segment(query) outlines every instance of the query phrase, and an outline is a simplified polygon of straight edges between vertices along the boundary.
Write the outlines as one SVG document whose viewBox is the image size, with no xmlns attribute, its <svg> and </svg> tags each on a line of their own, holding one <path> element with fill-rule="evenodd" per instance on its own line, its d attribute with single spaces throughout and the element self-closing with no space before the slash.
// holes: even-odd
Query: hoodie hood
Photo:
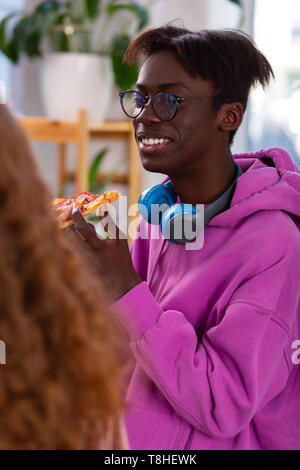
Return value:
<svg viewBox="0 0 300 470">
<path fill-rule="evenodd" d="M 241 219 L 261 210 L 281 210 L 287 212 L 293 219 L 300 229 L 300 173 L 296 165 L 288 152 L 284 149 L 275 147 L 264 149 L 255 152 L 244 153 L 232 155 L 234 159 L 242 169 L 243 173 L 238 179 L 236 185 L 229 209 L 211 219 L 208 225 L 212 226 L 229 227 L 233 227 L 241 221 Z"/>
</svg>

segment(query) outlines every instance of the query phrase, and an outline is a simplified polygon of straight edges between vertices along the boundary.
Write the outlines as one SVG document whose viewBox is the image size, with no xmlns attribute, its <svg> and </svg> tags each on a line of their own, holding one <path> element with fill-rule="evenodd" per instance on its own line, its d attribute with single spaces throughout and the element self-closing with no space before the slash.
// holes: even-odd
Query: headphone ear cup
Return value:
<svg viewBox="0 0 300 470">
<path fill-rule="evenodd" d="M 160 223 L 161 231 L 165 239 L 177 244 L 184 244 L 188 241 L 193 241 L 187 237 L 191 231 L 192 232 L 193 227 L 192 224 L 192 216 L 198 212 L 196 207 L 190 204 L 182 203 L 178 203 L 169 208 L 163 215 Z"/>
<path fill-rule="evenodd" d="M 159 225 L 163 213 L 171 206 L 176 202 L 177 198 L 176 193 L 172 187 L 171 183 L 167 184 L 160 184 L 153 187 L 149 189 L 144 191 L 141 195 L 138 202 L 138 207 L 140 212 L 143 217 L 147 222 L 152 224 Z M 156 206 L 163 206 L 160 208 Z"/>
</svg>

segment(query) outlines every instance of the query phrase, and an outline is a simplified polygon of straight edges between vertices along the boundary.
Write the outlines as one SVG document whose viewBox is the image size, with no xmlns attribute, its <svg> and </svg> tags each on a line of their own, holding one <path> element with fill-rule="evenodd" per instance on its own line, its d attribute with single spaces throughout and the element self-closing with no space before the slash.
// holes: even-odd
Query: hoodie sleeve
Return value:
<svg viewBox="0 0 300 470">
<path fill-rule="evenodd" d="M 115 305 L 115 309 L 121 321 L 127 329 L 131 338 L 131 349 L 138 363 L 155 384 L 174 409 L 187 421 L 200 431 L 212 437 L 227 438 L 235 436 L 249 423 L 259 408 L 269 401 L 284 388 L 290 372 L 290 359 L 286 354 L 286 348 L 290 346 L 289 331 L 295 319 L 300 299 L 300 264 L 293 261 L 300 256 L 299 240 L 292 246 L 287 247 L 286 254 L 238 288 L 232 297 L 220 322 L 208 330 L 200 340 L 193 326 L 186 319 L 183 312 L 172 310 L 163 311 L 152 294 L 146 282 L 141 283 L 123 296 Z M 271 311 L 263 305 L 264 291 L 273 289 L 273 286 L 278 286 L 276 308 Z"/>
</svg>

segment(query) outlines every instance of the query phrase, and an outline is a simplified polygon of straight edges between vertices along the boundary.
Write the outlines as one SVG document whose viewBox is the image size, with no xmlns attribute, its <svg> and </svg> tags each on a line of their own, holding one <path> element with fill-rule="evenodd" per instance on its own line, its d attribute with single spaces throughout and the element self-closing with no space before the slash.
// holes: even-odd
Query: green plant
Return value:
<svg viewBox="0 0 300 470">
<path fill-rule="evenodd" d="M 108 148 L 104 148 L 96 154 L 89 166 L 88 175 L 88 191 L 97 194 L 102 193 L 106 185 L 110 184 L 113 180 L 118 171 L 122 165 L 122 161 L 117 163 L 111 172 L 109 172 L 105 178 L 99 183 L 99 169 L 108 151 Z M 73 181 L 75 175 L 71 174 L 66 177 L 66 178 L 59 190 L 58 197 L 63 197 L 65 193 L 66 187 L 67 184 Z"/>
<path fill-rule="evenodd" d="M 30 13 L 25 14 L 18 12 L 6 16 L 0 23 L 0 49 L 15 65 L 24 54 L 29 58 L 41 57 L 43 54 L 45 38 L 52 50 L 62 52 L 76 52 L 93 53 L 110 56 L 116 85 L 122 90 L 132 86 L 137 77 L 137 66 L 123 63 L 123 55 L 134 35 L 142 30 L 147 24 L 149 20 L 148 8 L 154 0 L 150 0 L 146 8 L 141 6 L 135 1 L 111 0 L 104 2 L 100 0 L 71 0 L 67 1 L 43 1 Z M 117 34 L 109 33 L 109 29 L 112 25 L 113 18 L 122 11 L 128 12 Z M 102 20 L 101 33 L 95 42 L 95 24 Z"/>
<path fill-rule="evenodd" d="M 105 186 L 109 184 L 113 181 L 115 176 L 120 168 L 123 162 L 118 162 L 111 172 L 102 180 L 100 184 L 98 179 L 99 173 L 99 169 L 102 162 L 107 153 L 108 149 L 104 148 L 96 155 L 91 163 L 89 168 L 88 179 L 88 190 L 95 194 L 99 194 L 103 192 L 105 188 Z M 88 218 L 89 221 L 94 222 L 99 222 L 99 217 L 91 214 Z"/>
<path fill-rule="evenodd" d="M 100 151 L 96 155 L 92 161 L 89 168 L 88 179 L 88 190 L 93 193 L 100 193 L 104 190 L 105 186 L 111 183 L 116 175 L 118 171 L 123 164 L 123 161 L 119 161 L 112 170 L 112 171 L 108 173 L 106 177 L 99 184 L 99 169 L 103 160 L 107 153 L 109 149 L 105 148 Z"/>
</svg>

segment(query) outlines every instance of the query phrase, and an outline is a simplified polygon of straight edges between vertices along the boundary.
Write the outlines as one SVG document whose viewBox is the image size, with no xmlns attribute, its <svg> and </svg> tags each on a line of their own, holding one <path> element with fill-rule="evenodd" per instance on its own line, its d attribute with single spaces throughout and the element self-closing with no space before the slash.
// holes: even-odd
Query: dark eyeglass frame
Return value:
<svg viewBox="0 0 300 470">
<path fill-rule="evenodd" d="M 123 111 L 128 117 L 132 119 L 136 119 L 140 115 L 144 109 L 146 104 L 150 101 L 154 112 L 159 119 L 163 121 L 169 121 L 175 118 L 178 109 L 178 105 L 190 99 L 196 99 L 208 97 L 212 96 L 216 96 L 216 93 L 204 95 L 189 96 L 185 97 L 175 95 L 169 92 L 161 92 L 155 95 L 151 99 L 151 97 L 147 95 L 143 96 L 141 93 L 136 90 L 130 89 L 119 93 L 120 99 L 120 103 Z M 157 98 L 162 95 L 170 96 L 175 99 L 176 107 L 174 114 L 170 119 L 162 119 L 158 112 L 156 112 L 155 105 Z M 142 101 L 142 105 L 141 109 L 137 115 L 133 117 L 128 114 L 125 110 L 123 104 L 123 99 L 125 95 L 130 93 L 134 93 L 137 94 L 141 97 Z"/>
</svg>

